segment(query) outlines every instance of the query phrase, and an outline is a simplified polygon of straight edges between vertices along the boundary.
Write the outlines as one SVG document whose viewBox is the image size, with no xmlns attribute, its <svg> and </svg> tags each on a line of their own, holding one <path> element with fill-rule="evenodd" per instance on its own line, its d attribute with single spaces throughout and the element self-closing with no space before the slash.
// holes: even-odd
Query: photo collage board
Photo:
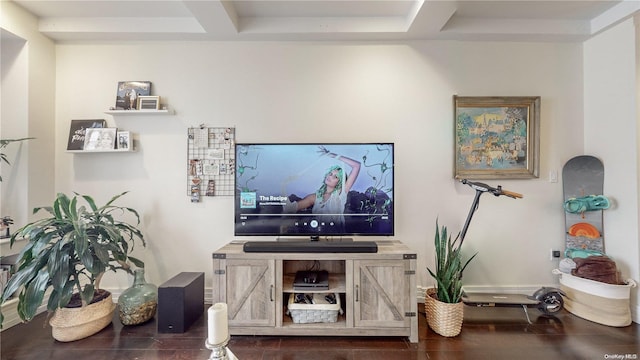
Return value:
<svg viewBox="0 0 640 360">
<path fill-rule="evenodd" d="M 191 198 L 191 202 L 200 202 L 203 196 L 234 196 L 234 190 L 235 154 L 234 150 L 235 140 L 235 128 L 207 127 L 206 126 L 188 128 L 187 175 L 187 193 Z"/>
</svg>

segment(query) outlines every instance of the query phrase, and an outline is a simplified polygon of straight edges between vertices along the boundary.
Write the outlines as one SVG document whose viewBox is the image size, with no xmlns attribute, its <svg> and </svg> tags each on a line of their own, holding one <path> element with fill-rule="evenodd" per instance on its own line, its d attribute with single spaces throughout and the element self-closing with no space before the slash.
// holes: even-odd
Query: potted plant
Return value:
<svg viewBox="0 0 640 360">
<path fill-rule="evenodd" d="M 10 236 L 10 227 L 13 223 L 13 221 L 10 216 L 5 216 L 1 218 L 0 219 L 0 239 L 9 238 Z"/>
<path fill-rule="evenodd" d="M 34 213 L 45 209 L 51 216 L 30 223 L 15 232 L 10 239 L 11 247 L 18 238 L 26 239 L 27 243 L 18 256 L 17 269 L 7 284 L 2 294 L 2 304 L 19 290 L 17 310 L 22 321 L 30 321 L 42 304 L 46 291 L 50 290 L 47 309 L 54 314 L 50 321 L 53 337 L 60 341 L 72 341 L 95 334 L 111 322 L 115 306 L 109 292 L 99 288 L 101 277 L 108 270 L 124 270 L 132 274 L 131 264 L 143 268 L 145 263 L 130 255 L 136 239 L 146 246 L 142 233 L 135 227 L 141 222 L 135 209 L 113 205 L 126 191 L 111 198 L 105 205 L 98 207 L 90 196 L 75 194 L 72 198 L 62 193 L 58 193 L 52 207 L 35 208 Z M 122 215 L 128 213 L 134 215 L 137 221 L 136 225 L 115 219 L 114 215 Z M 78 204 L 81 197 L 87 205 Z M 74 328 L 72 324 L 77 321 L 79 325 Z"/>
<path fill-rule="evenodd" d="M 435 272 L 428 268 L 428 272 L 436 281 L 436 287 L 427 289 L 425 299 L 425 308 L 428 325 L 437 333 L 444 336 L 457 336 L 460 332 L 463 318 L 462 287 L 462 275 L 466 267 L 477 254 L 464 261 L 461 249 L 460 233 L 453 241 L 445 225 L 440 229 L 436 219 L 435 248 L 436 267 Z"/>
</svg>

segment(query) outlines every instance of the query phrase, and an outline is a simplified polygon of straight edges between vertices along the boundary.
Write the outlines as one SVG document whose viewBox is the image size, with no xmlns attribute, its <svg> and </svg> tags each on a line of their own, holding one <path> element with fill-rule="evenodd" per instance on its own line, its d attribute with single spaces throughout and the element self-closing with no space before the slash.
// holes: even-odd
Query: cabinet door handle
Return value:
<svg viewBox="0 0 640 360">
<path fill-rule="evenodd" d="M 359 285 L 356 285 L 355 288 L 355 302 L 358 302 L 359 300 Z"/>
<path fill-rule="evenodd" d="M 273 297 L 273 293 L 274 285 L 271 285 L 270 288 L 270 301 L 272 302 L 274 301 Z"/>
</svg>

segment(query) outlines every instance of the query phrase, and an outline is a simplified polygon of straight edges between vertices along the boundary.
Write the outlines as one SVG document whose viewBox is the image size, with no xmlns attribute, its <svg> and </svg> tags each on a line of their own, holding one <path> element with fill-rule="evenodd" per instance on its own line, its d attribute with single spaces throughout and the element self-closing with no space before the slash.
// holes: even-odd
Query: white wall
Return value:
<svg viewBox="0 0 640 360">
<path fill-rule="evenodd" d="M 11 216 L 15 221 L 15 227 L 32 219 L 30 215 L 34 207 L 41 205 L 50 199 L 54 190 L 53 178 L 54 168 L 54 127 L 55 47 L 52 41 L 38 32 L 36 18 L 11 2 L 0 1 L 0 26 L 3 36 L 1 47 L 2 59 L 1 135 L 2 139 L 29 137 L 36 138 L 25 142 L 12 144 L 6 149 L 11 161 L 11 166 L 2 165 L 3 182 L 0 184 L 2 189 L 0 201 L 1 216 Z M 0 254 L 17 251 L 8 249 L 8 245 L 1 245 Z"/>
<path fill-rule="evenodd" d="M 204 123 L 209 126 L 236 126 L 238 141 L 394 141 L 396 145 L 396 236 L 419 253 L 419 286 L 432 285 L 424 267 L 432 265 L 432 241 L 436 216 L 454 232 L 461 228 L 474 194 L 452 179 L 453 137 L 452 95 L 542 96 L 540 179 L 500 181 L 505 188 L 525 194 L 524 200 L 484 197 L 467 236 L 466 252 L 480 252 L 464 277 L 469 288 L 530 288 L 558 282 L 549 272 L 558 265 L 548 259 L 550 248 L 563 249 L 564 221 L 561 184 L 548 182 L 549 171 L 560 172 L 563 164 L 576 154 L 591 153 L 604 159 L 607 173 L 605 191 L 616 200 L 616 207 L 606 213 L 607 239 L 621 239 L 620 243 L 607 242 L 607 248 L 621 263 L 626 276 L 638 278 L 638 158 L 625 150 L 638 147 L 631 94 L 639 94 L 633 83 L 633 49 L 638 42 L 628 21 L 583 44 L 460 42 L 345 43 L 245 42 L 158 42 L 134 44 L 81 44 L 56 46 L 37 33 L 37 21 L 12 3 L 3 1 L 0 26 L 29 41 L 28 134 L 39 139 L 29 145 L 28 208 L 49 204 L 56 191 L 89 193 L 102 203 L 118 192 L 132 191 L 119 203 L 135 207 L 142 215 L 148 248 L 136 250 L 147 263 L 148 279 L 159 284 L 180 271 L 205 271 L 210 283 L 211 253 L 233 238 L 231 197 L 207 198 L 200 204 L 191 204 L 186 193 L 186 127 Z M 70 154 L 65 152 L 70 119 L 104 118 L 112 125 L 137 133 L 141 150 L 132 154 Z M 123 80 L 151 80 L 154 92 L 176 110 L 176 116 L 114 118 L 103 113 L 115 100 L 116 82 Z M 103 284 L 116 292 L 130 285 L 127 276 L 109 274 Z"/>
<path fill-rule="evenodd" d="M 186 128 L 203 123 L 209 126 L 235 126 L 238 142 L 391 141 L 396 142 L 396 237 L 418 252 L 418 285 L 432 285 L 425 268 L 433 263 L 432 244 L 436 218 L 456 232 L 461 229 L 473 197 L 473 192 L 452 179 L 453 139 L 452 95 L 542 96 L 540 179 L 501 181 L 504 188 L 525 194 L 524 200 L 484 197 L 467 235 L 466 252 L 480 252 L 467 271 L 464 282 L 470 286 L 515 288 L 557 283 L 551 271 L 558 263 L 549 260 L 550 248 L 563 249 L 564 221 L 561 184 L 548 182 L 549 171 L 559 171 L 566 160 L 583 153 L 582 50 L 581 44 L 461 42 L 422 41 L 401 43 L 187 42 L 88 45 L 74 44 L 57 45 L 55 191 L 89 193 L 102 203 L 117 192 L 132 191 L 120 203 L 138 208 L 149 246 L 140 253 L 147 262 L 147 279 L 159 284 L 181 271 L 205 271 L 210 284 L 211 253 L 233 238 L 233 205 L 231 197 L 205 198 L 201 204 L 191 204 L 187 195 Z M 132 154 L 70 154 L 65 152 L 70 119 L 105 118 L 109 124 L 139 134 L 140 151 Z M 150 80 L 153 92 L 177 112 L 175 116 L 116 117 L 103 114 L 114 102 L 118 80 Z M 109 275 L 103 285 L 124 288 L 130 283 L 126 277 Z"/>
<path fill-rule="evenodd" d="M 0 47 L 0 72 L 2 88 L 0 95 L 1 102 L 4 106 L 0 106 L 0 139 L 17 139 L 28 137 L 28 123 L 27 119 L 28 99 L 27 85 L 28 73 L 28 52 L 25 40 L 3 29 Z M 28 187 L 24 186 L 28 173 L 27 142 L 12 143 L 1 151 L 6 154 L 10 164 L 2 162 L 0 165 L 3 177 L 1 185 L 0 202 L 0 215 L 9 216 L 18 223 L 24 223 L 27 219 L 28 210 L 27 203 L 28 196 L 27 192 Z"/>
<path fill-rule="evenodd" d="M 604 212 L 605 246 L 606 253 L 613 257 L 624 275 L 638 281 L 640 277 L 640 260 L 638 210 L 638 191 L 639 187 L 638 174 L 638 104 L 636 103 L 638 91 L 636 76 L 636 47 L 638 43 L 633 19 L 630 19 L 584 43 L 584 73 L 585 85 L 584 89 L 585 113 L 585 153 L 597 155 L 603 162 L 605 167 L 605 182 L 604 193 L 614 201 L 615 206 Z M 640 309 L 637 304 L 638 292 L 637 288 L 632 291 L 634 319 L 637 319 Z"/>
</svg>

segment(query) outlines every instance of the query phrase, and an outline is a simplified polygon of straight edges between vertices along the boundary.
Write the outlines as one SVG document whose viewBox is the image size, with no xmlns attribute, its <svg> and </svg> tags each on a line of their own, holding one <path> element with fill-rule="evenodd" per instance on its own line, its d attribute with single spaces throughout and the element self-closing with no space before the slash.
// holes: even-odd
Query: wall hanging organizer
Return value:
<svg viewBox="0 0 640 360">
<path fill-rule="evenodd" d="M 227 127 L 207 127 L 203 125 L 199 127 L 188 128 L 187 175 L 187 193 L 191 198 L 191 202 L 199 202 L 203 196 L 232 196 L 234 192 L 235 155 L 234 151 L 235 139 L 235 128 Z"/>
</svg>

